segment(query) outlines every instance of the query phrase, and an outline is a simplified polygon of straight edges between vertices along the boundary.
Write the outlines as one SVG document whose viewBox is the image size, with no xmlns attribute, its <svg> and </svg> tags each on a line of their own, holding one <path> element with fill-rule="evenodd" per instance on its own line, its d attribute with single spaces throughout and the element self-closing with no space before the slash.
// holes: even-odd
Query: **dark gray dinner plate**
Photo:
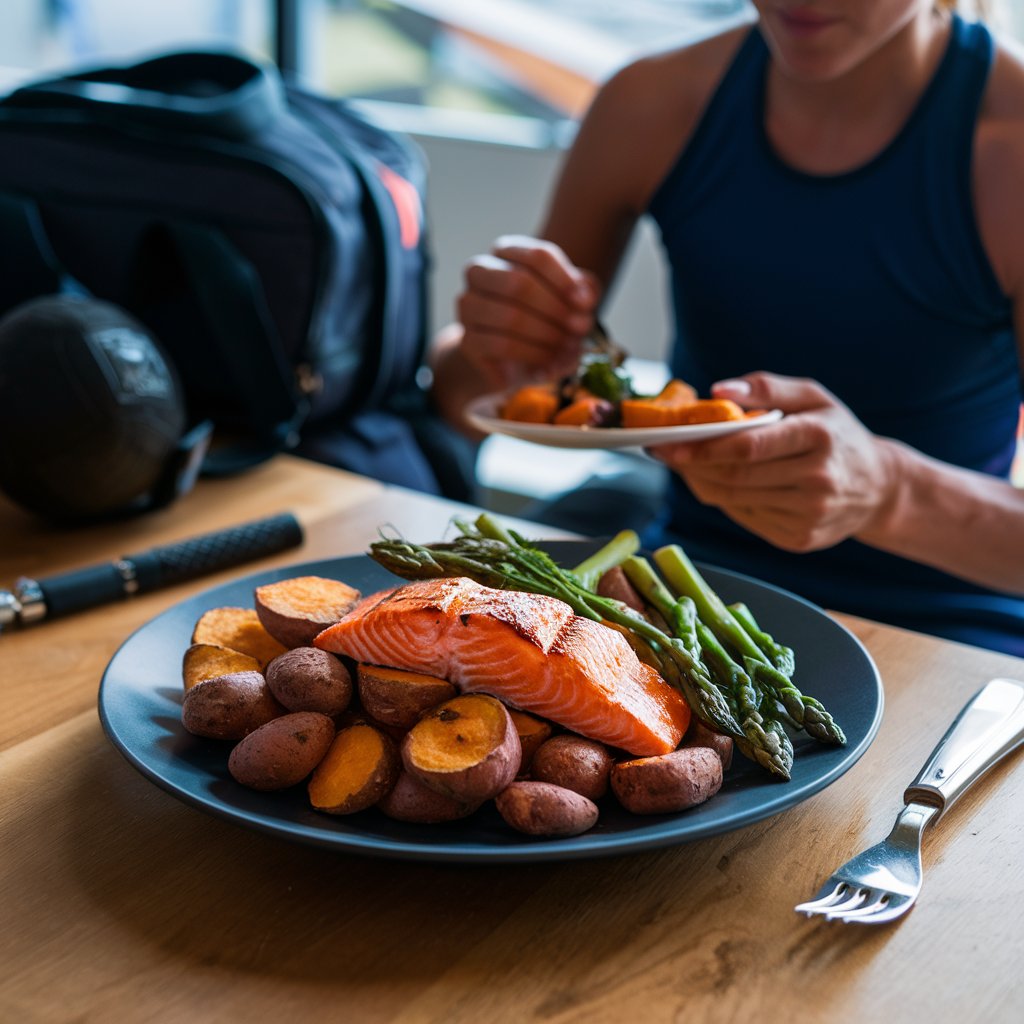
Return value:
<svg viewBox="0 0 1024 1024">
<path fill-rule="evenodd" d="M 236 784 L 227 772 L 228 745 L 192 736 L 181 727 L 181 663 L 196 621 L 205 610 L 221 606 L 251 606 L 255 586 L 296 575 L 337 577 L 367 593 L 399 581 L 367 556 L 352 556 L 289 566 L 240 578 L 183 601 L 139 628 L 119 649 L 104 672 L 99 694 L 99 713 L 108 738 L 142 774 L 178 798 L 242 826 L 348 853 L 429 861 L 502 862 L 549 861 L 627 853 L 683 843 L 731 831 L 789 809 L 830 785 L 854 765 L 871 744 L 882 718 L 883 690 L 876 666 L 857 638 L 816 606 L 792 594 L 743 575 L 701 566 L 708 582 L 726 602 L 745 601 L 767 632 L 796 649 L 796 685 L 823 702 L 846 733 L 845 747 L 826 747 L 801 735 L 796 739 L 792 779 L 780 782 L 738 755 L 719 793 L 704 804 L 675 815 L 635 816 L 621 809 L 610 795 L 601 802 L 599 823 L 588 833 L 571 838 L 541 839 L 513 832 L 489 804 L 463 821 L 432 826 L 395 822 L 374 809 L 343 817 L 313 811 L 303 785 L 279 793 L 258 793 Z M 552 542 L 544 545 L 565 566 L 577 564 L 595 547 L 592 542 Z"/>
</svg>

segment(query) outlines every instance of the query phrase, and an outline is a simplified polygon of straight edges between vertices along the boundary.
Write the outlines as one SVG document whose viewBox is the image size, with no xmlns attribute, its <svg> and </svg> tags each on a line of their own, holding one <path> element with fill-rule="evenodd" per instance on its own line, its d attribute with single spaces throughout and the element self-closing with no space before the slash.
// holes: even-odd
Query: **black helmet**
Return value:
<svg viewBox="0 0 1024 1024">
<path fill-rule="evenodd" d="M 84 520 L 141 510 L 169 500 L 167 476 L 187 423 L 182 386 L 170 360 L 146 327 L 124 310 L 103 300 L 51 294 L 13 308 L 0 322 L 0 488 L 15 502 L 49 519 Z"/>
</svg>

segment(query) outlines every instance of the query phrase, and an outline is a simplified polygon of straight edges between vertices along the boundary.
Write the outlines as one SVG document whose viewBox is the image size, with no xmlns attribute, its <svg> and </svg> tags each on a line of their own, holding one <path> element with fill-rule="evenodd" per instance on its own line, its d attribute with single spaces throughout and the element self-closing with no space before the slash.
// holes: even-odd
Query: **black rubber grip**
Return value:
<svg viewBox="0 0 1024 1024">
<path fill-rule="evenodd" d="M 270 555 L 300 544 L 303 538 L 302 528 L 294 516 L 286 513 L 125 557 L 123 571 L 114 563 L 106 563 L 37 581 L 45 599 L 47 619 L 119 600 L 135 592 L 145 592 L 215 572 Z"/>
<path fill-rule="evenodd" d="M 123 577 L 112 562 L 74 571 L 37 582 L 46 604 L 46 618 L 52 618 L 95 606 L 114 602 L 123 598 L 126 592 Z"/>
<path fill-rule="evenodd" d="M 283 514 L 212 533 L 126 557 L 135 566 L 138 590 L 142 592 L 195 578 L 267 556 L 300 544 L 303 537 L 301 526 L 292 514 Z"/>
</svg>

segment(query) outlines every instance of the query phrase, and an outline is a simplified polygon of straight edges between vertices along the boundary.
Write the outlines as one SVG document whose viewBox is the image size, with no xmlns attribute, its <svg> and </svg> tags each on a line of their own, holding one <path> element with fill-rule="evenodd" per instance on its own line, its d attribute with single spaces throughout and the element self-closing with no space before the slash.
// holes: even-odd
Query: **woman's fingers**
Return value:
<svg viewBox="0 0 1024 1024">
<path fill-rule="evenodd" d="M 457 300 L 457 315 L 463 327 L 462 346 L 468 359 L 486 372 L 489 380 L 503 387 L 546 376 L 550 378 L 570 372 L 578 364 L 584 335 L 591 329 L 600 289 L 593 275 L 573 265 L 560 248 L 546 241 L 519 236 L 507 236 L 499 239 L 491 253 L 475 257 L 465 266 L 465 289 Z"/>
<path fill-rule="evenodd" d="M 570 306 L 588 312 L 592 311 L 599 296 L 599 290 L 594 275 L 574 265 L 561 248 L 547 241 L 518 235 L 509 235 L 498 238 L 492 250 L 493 255 L 508 262 L 528 269 L 555 292 L 562 296 Z"/>
<path fill-rule="evenodd" d="M 742 473 L 759 465 L 795 458 L 820 449 L 830 443 L 830 431 L 820 418 L 793 414 L 776 423 L 754 428 L 703 441 L 656 446 L 650 452 L 673 468 L 681 471 L 684 467 L 699 466 L 703 467 L 720 466 L 723 473 Z"/>
<path fill-rule="evenodd" d="M 717 396 L 729 397 L 748 408 L 782 408 L 787 415 L 777 423 L 694 444 L 667 445 L 651 451 L 680 475 L 697 499 L 720 510 L 741 525 L 778 546 L 795 551 L 816 550 L 858 534 L 877 518 L 895 484 L 886 448 L 827 389 L 813 381 L 756 373 L 735 380 L 721 382 L 712 389 Z"/>
<path fill-rule="evenodd" d="M 532 342 L 540 347 L 548 347 L 562 343 L 568 338 L 579 337 L 578 333 L 568 331 L 564 325 L 530 307 L 509 301 L 495 302 L 493 295 L 474 290 L 463 293 L 457 300 L 457 313 L 460 321 L 466 329 L 502 333 Z"/>
<path fill-rule="evenodd" d="M 837 403 L 837 399 L 817 381 L 804 378 L 786 377 L 761 371 L 757 371 L 739 378 L 716 382 L 710 389 L 715 398 L 730 398 L 745 409 L 780 409 L 787 414 L 810 410 Z"/>
</svg>

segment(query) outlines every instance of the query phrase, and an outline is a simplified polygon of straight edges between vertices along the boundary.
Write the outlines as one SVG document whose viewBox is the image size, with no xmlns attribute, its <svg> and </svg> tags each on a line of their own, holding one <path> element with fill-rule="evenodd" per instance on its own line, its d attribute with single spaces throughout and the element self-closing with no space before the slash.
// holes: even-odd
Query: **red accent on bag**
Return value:
<svg viewBox="0 0 1024 1024">
<path fill-rule="evenodd" d="M 403 247 L 410 250 L 415 249 L 419 242 L 422 212 L 419 194 L 414 186 L 385 164 L 378 164 L 377 171 L 381 181 L 392 198 L 399 218 L 400 240 Z"/>
</svg>

